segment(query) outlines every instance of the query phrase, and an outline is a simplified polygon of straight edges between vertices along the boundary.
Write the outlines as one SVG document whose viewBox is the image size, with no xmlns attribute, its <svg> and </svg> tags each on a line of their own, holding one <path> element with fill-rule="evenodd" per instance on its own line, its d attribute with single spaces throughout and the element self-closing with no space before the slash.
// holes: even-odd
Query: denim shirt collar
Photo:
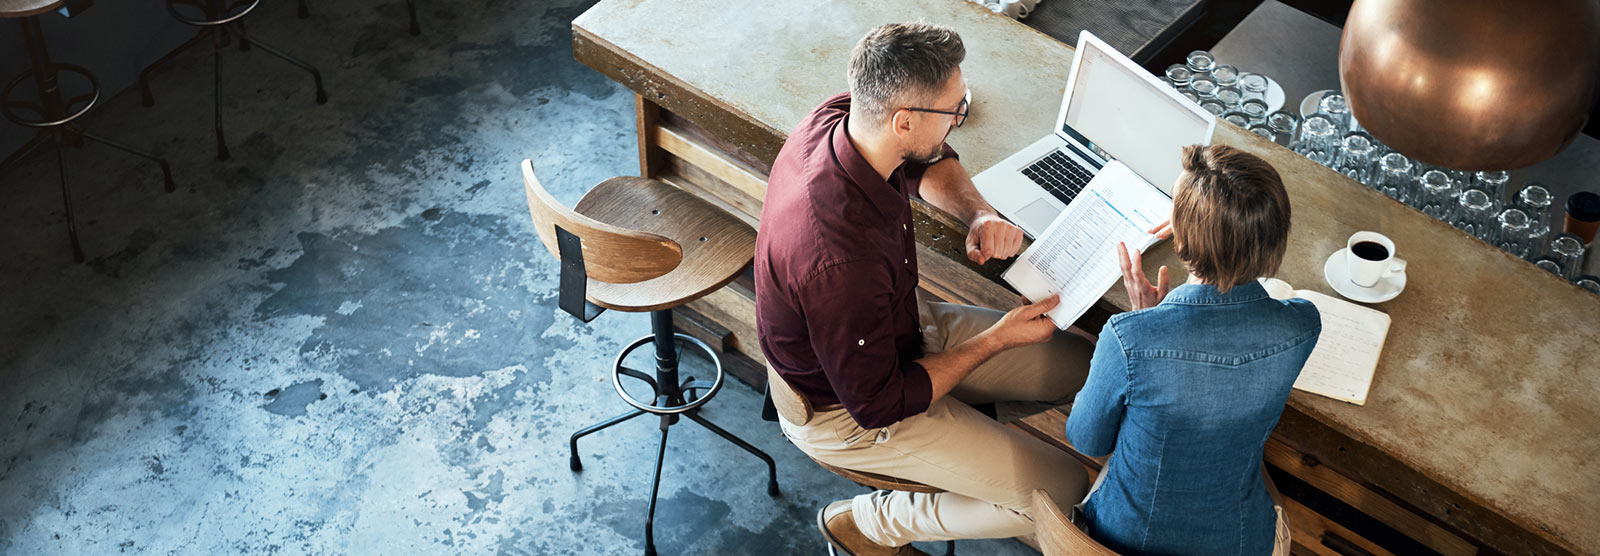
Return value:
<svg viewBox="0 0 1600 556">
<path fill-rule="evenodd" d="M 1170 291 L 1162 303 L 1174 303 L 1204 305 L 1210 304 L 1214 305 L 1244 303 L 1269 297 L 1266 291 L 1258 281 L 1252 280 L 1234 287 L 1228 293 L 1222 293 L 1215 286 L 1204 284 L 1184 284 Z"/>
</svg>

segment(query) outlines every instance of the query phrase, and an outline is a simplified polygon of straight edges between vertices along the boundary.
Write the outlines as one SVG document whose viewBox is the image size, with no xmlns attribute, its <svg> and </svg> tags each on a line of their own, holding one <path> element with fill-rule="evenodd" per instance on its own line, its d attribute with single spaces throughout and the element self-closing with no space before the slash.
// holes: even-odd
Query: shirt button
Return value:
<svg viewBox="0 0 1600 556">
<path fill-rule="evenodd" d="M 906 259 L 904 260 L 905 264 L 909 264 L 909 259 Z"/>
<path fill-rule="evenodd" d="M 858 342 L 858 346 L 864 346 L 864 339 L 859 339 Z"/>
<path fill-rule="evenodd" d="M 908 228 L 906 224 L 903 224 L 902 226 L 903 230 L 908 230 Z"/>
</svg>

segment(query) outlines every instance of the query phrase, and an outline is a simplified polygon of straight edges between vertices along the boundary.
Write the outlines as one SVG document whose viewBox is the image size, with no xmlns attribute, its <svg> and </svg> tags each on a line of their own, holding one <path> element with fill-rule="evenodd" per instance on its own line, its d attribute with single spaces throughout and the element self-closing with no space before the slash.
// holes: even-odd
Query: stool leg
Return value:
<svg viewBox="0 0 1600 556">
<path fill-rule="evenodd" d="M 289 55 L 269 45 L 250 38 L 238 27 L 229 25 L 229 30 L 243 41 L 248 41 L 252 45 L 289 63 L 309 72 L 313 76 L 316 88 L 316 104 L 326 104 L 328 97 L 324 88 L 320 72 L 312 66 Z"/>
<path fill-rule="evenodd" d="M 4 174 L 13 166 L 44 145 L 51 137 L 49 133 L 42 132 L 35 135 L 35 137 L 0 163 L 0 175 Z"/>
<path fill-rule="evenodd" d="M 955 556 L 955 546 L 956 544 L 954 540 L 947 541 L 947 548 L 945 556 Z"/>
<path fill-rule="evenodd" d="M 178 47 L 145 67 L 139 74 L 138 80 L 142 96 L 142 105 L 148 107 L 154 105 L 154 99 L 149 86 L 149 76 L 153 71 L 169 62 L 179 54 L 198 44 L 209 35 L 209 31 L 201 31 L 195 36 Z"/>
<path fill-rule="evenodd" d="M 221 71 L 222 73 L 221 54 L 222 47 L 218 46 L 213 50 L 214 66 L 214 123 L 217 146 L 217 160 L 225 161 L 231 157 L 227 147 L 223 128 L 221 107 L 222 101 Z"/>
<path fill-rule="evenodd" d="M 775 462 L 771 457 L 752 445 L 707 420 L 698 414 L 698 409 L 684 413 L 688 418 L 755 456 L 765 462 L 769 469 L 769 481 L 767 489 L 769 495 L 776 496 L 780 494 L 779 487 L 776 476 Z"/>
<path fill-rule="evenodd" d="M 410 35 L 417 36 L 421 34 L 421 30 L 419 24 L 414 0 L 406 0 L 410 21 Z"/>
<path fill-rule="evenodd" d="M 649 504 L 645 528 L 646 556 L 656 556 L 656 550 L 653 541 L 653 519 L 656 506 L 668 434 L 670 426 L 664 419 L 661 426 L 662 436 L 654 471 L 651 496 Z"/>
<path fill-rule="evenodd" d="M 156 162 L 163 171 L 165 191 L 170 193 L 175 191 L 175 185 L 172 176 L 169 163 L 163 158 L 133 148 L 127 145 L 81 130 L 68 128 L 72 133 L 83 138 Z"/>
<path fill-rule="evenodd" d="M 68 182 L 67 168 L 64 158 L 66 143 L 65 133 L 60 130 L 54 132 L 60 182 L 70 242 L 75 263 L 83 263 L 85 259 L 76 228 L 71 194 Z"/>
<path fill-rule="evenodd" d="M 298 0 L 297 18 L 302 19 L 308 19 L 310 16 L 306 0 Z"/>
<path fill-rule="evenodd" d="M 644 410 L 634 410 L 583 429 L 573 434 L 569 439 L 570 459 L 570 467 L 572 471 L 582 471 L 582 466 L 577 447 L 577 443 L 580 438 L 610 427 L 638 416 L 644 414 Z"/>
</svg>

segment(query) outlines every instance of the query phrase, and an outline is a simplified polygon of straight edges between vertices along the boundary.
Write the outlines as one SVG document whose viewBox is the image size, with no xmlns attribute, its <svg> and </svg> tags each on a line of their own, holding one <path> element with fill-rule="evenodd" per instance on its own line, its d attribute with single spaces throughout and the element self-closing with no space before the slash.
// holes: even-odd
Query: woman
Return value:
<svg viewBox="0 0 1600 556">
<path fill-rule="evenodd" d="M 1188 283 L 1169 292 L 1166 268 L 1161 268 L 1155 286 L 1144 276 L 1137 251 L 1118 250 L 1133 310 L 1110 318 L 1100 334 L 1086 386 L 1079 392 L 1067 422 L 1067 437 L 1078 450 L 1092 457 L 1113 453 L 1099 482 L 1081 506 L 1091 536 L 1122 554 L 1268 555 L 1288 553 L 1287 532 L 1270 496 L 1261 465 L 1264 442 L 1278 420 L 1292 386 L 1321 333 L 1319 314 L 1307 300 L 1272 300 L 1255 278 L 1274 275 L 1284 255 L 1290 224 L 1290 205 L 1278 173 L 1264 160 L 1229 146 L 1193 146 L 1182 151 L 1184 173 L 1177 179 L 1171 222 L 1155 232 L 1172 237 L 1176 254 L 1189 271 Z"/>
</svg>

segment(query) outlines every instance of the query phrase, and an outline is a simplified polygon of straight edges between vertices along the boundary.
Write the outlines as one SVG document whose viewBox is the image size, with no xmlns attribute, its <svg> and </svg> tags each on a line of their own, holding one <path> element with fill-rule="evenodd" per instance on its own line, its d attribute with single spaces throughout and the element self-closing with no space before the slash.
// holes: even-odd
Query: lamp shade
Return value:
<svg viewBox="0 0 1600 556">
<path fill-rule="evenodd" d="M 1600 74 L 1600 0 L 1542 0 L 1534 3 L 1502 0 L 1356 0 L 1351 8 L 1341 38 L 1339 65 L 1343 91 L 1354 116 L 1368 132 L 1399 152 L 1428 163 L 1461 170 L 1509 170 L 1527 166 L 1559 154 L 1582 129 L 1595 105 Z"/>
</svg>

